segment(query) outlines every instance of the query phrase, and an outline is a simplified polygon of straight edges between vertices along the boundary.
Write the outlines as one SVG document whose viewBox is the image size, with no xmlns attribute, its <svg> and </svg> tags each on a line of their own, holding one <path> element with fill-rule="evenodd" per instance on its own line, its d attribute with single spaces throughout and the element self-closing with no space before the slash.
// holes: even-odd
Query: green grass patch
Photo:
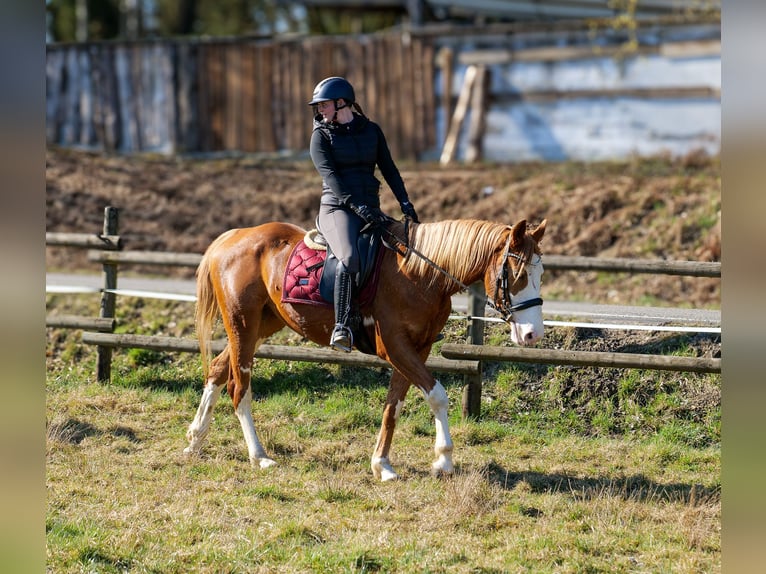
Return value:
<svg viewBox="0 0 766 574">
<path fill-rule="evenodd" d="M 46 418 L 47 568 L 56 573 L 103 572 L 412 572 L 720 572 L 720 377 L 620 369 L 579 369 L 555 366 L 486 364 L 481 419 L 461 420 L 462 377 L 439 375 L 448 392 L 456 471 L 452 477 L 436 479 L 430 473 L 434 442 L 434 418 L 417 389 L 408 394 L 394 438 L 390 459 L 402 480 L 381 485 L 369 469 L 391 371 L 276 361 L 255 361 L 253 415 L 259 436 L 279 465 L 265 470 L 251 468 L 240 426 L 225 392 L 216 406 L 207 444 L 200 456 L 184 457 L 185 433 L 199 403 L 202 383 L 198 355 L 114 351 L 111 383 L 95 382 L 95 350 L 78 344 L 76 333 L 49 332 Z M 655 351 L 691 355 L 698 352 L 699 340 L 658 340 Z M 565 347 L 595 341 L 595 334 L 569 341 L 570 335 L 551 329 L 551 343 Z M 161 322 L 151 324 L 177 336 L 192 336 L 177 311 L 173 329 Z M 140 314 L 160 316 L 170 308 L 146 304 Z M 447 341 L 460 341 L 462 329 L 447 329 Z M 489 328 L 488 340 L 503 341 L 503 333 Z M 287 333 L 279 341 L 294 342 Z"/>
</svg>

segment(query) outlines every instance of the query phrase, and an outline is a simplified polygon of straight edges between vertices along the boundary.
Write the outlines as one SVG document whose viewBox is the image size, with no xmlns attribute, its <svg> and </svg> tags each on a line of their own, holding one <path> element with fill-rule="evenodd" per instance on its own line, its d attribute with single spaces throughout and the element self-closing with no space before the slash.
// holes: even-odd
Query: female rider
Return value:
<svg viewBox="0 0 766 574">
<path fill-rule="evenodd" d="M 342 77 L 329 77 L 316 84 L 310 104 L 315 109 L 314 127 L 310 143 L 311 158 L 323 181 L 321 200 L 317 225 L 338 260 L 335 278 L 334 298 L 335 324 L 330 341 L 331 348 L 350 352 L 353 345 L 353 338 L 349 325 L 352 295 L 352 276 L 359 272 L 359 257 L 356 241 L 360 231 L 366 224 L 379 224 L 387 219 L 381 211 L 379 195 L 380 183 L 374 175 L 376 165 L 398 201 L 404 215 L 418 223 L 418 217 L 410 201 L 401 176 L 392 158 L 381 128 L 366 117 L 356 101 L 353 86 Z"/>
</svg>

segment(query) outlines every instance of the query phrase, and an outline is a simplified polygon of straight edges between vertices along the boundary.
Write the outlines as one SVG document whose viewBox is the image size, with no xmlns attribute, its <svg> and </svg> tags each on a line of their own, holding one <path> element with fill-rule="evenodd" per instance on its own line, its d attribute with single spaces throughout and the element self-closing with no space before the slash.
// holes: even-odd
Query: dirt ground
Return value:
<svg viewBox="0 0 766 574">
<path fill-rule="evenodd" d="M 400 164 L 400 169 L 421 221 L 455 218 L 478 218 L 512 223 L 524 217 L 532 224 L 548 218 L 543 253 L 570 255 L 704 261 L 720 261 L 720 166 L 717 158 L 692 155 L 680 160 L 657 159 L 589 164 L 580 163 L 493 165 L 443 167 L 432 164 Z M 126 249 L 201 253 L 216 236 L 229 228 L 250 226 L 273 220 L 288 221 L 311 229 L 317 211 L 320 191 L 319 177 L 308 159 L 275 160 L 252 157 L 205 159 L 187 159 L 159 156 L 113 156 L 51 148 L 46 157 L 46 231 L 100 233 L 106 205 L 120 208 L 120 233 Z M 610 278 L 593 273 L 547 271 L 545 277 L 545 297 L 563 300 L 585 300 L 598 303 L 720 308 L 720 279 L 618 274 Z M 82 251 L 66 248 L 47 248 L 47 269 L 65 271 L 95 269 Z M 384 185 L 381 196 L 384 210 L 397 217 L 401 215 L 392 193 Z M 193 270 L 162 268 L 163 274 L 192 276 Z M 132 269 L 157 274 L 158 268 Z"/>
</svg>

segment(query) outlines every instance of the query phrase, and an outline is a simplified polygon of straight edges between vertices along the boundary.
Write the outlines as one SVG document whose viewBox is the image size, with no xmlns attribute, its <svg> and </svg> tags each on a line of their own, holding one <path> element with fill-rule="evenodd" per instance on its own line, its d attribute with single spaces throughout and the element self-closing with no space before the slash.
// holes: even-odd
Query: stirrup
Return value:
<svg viewBox="0 0 766 574">
<path fill-rule="evenodd" d="M 351 331 L 346 327 L 342 325 L 336 325 L 331 336 L 330 347 L 336 350 L 340 350 L 346 352 L 352 352 L 353 338 Z"/>
</svg>

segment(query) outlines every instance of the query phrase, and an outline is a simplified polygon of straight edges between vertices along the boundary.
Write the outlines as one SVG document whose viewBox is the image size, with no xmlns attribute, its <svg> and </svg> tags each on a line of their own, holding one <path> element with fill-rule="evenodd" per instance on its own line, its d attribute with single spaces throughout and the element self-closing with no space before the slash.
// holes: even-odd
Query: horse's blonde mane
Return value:
<svg viewBox="0 0 766 574">
<path fill-rule="evenodd" d="M 413 248 L 462 281 L 487 266 L 487 257 L 502 240 L 504 233 L 508 233 L 510 229 L 508 225 L 478 220 L 449 220 L 419 224 L 414 227 L 409 241 Z M 400 264 L 401 270 L 408 275 L 414 275 L 424 278 L 432 285 L 442 282 L 450 282 L 445 276 L 433 268 L 423 258 L 411 253 Z"/>
</svg>

